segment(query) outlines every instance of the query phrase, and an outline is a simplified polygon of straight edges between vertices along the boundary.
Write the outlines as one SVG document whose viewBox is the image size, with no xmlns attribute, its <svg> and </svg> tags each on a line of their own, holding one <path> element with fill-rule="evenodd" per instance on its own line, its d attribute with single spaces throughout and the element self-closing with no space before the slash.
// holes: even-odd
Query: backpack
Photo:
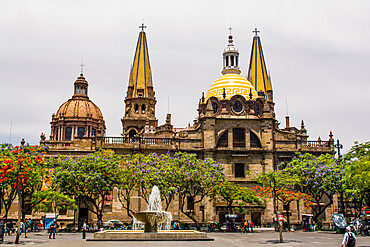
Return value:
<svg viewBox="0 0 370 247">
<path fill-rule="evenodd" d="M 350 232 L 348 235 L 348 239 L 347 246 L 350 247 L 354 247 L 356 245 L 356 241 L 353 235 L 354 234 Z"/>
</svg>

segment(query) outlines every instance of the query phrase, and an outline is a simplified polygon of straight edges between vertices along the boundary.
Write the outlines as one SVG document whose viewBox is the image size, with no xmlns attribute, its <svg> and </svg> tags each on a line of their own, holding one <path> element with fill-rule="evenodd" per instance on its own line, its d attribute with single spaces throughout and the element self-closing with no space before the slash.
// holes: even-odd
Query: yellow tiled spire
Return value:
<svg viewBox="0 0 370 247">
<path fill-rule="evenodd" d="M 257 92 L 262 90 L 267 98 L 267 91 L 272 89 L 272 87 L 270 75 L 266 68 L 266 65 L 263 53 L 260 37 L 258 35 L 258 31 L 256 27 L 255 31 L 255 35 L 253 39 L 252 46 L 250 62 L 247 79 L 252 83 Z"/>
<path fill-rule="evenodd" d="M 132 89 L 132 95 L 128 95 L 129 98 L 138 98 L 136 97 L 152 98 L 151 92 L 153 87 L 151 70 L 147 43 L 146 34 L 144 31 L 145 26 L 142 23 L 142 30 L 139 34 L 137 45 L 133 62 L 130 73 L 129 85 Z"/>
</svg>

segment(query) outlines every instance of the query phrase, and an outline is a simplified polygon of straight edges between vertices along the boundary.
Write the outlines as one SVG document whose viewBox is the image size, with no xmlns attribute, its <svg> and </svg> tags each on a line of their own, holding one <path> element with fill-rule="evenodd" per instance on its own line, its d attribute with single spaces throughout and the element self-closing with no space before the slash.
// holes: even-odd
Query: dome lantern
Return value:
<svg viewBox="0 0 370 247">
<path fill-rule="evenodd" d="M 231 26 L 230 29 L 230 34 L 228 38 L 228 46 L 224 49 L 223 56 L 223 67 L 222 74 L 240 74 L 241 72 L 239 68 L 239 53 L 237 49 L 235 47 L 233 43 L 233 37 L 231 34 Z"/>
<path fill-rule="evenodd" d="M 88 83 L 82 73 L 81 73 L 79 77 L 77 79 L 74 84 L 74 93 L 73 98 L 80 97 L 87 98 L 88 100 Z"/>
</svg>

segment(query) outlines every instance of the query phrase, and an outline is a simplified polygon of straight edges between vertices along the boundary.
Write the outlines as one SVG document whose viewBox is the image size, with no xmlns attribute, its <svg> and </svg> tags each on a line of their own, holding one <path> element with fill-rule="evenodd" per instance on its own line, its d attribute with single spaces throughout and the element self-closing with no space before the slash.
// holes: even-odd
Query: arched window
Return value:
<svg viewBox="0 0 370 247">
<path fill-rule="evenodd" d="M 228 131 L 225 131 L 220 137 L 217 143 L 217 147 L 228 147 Z"/>
<path fill-rule="evenodd" d="M 259 148 L 263 147 L 261 145 L 261 143 L 259 139 L 256 134 L 251 131 L 250 134 L 250 147 L 255 148 Z"/>
<path fill-rule="evenodd" d="M 131 142 L 135 142 L 136 131 L 134 130 L 130 130 L 129 133 L 129 141 Z"/>
<path fill-rule="evenodd" d="M 91 136 L 92 134 L 92 136 L 96 136 L 96 129 L 94 128 L 92 128 Z"/>
<path fill-rule="evenodd" d="M 83 137 L 85 134 L 85 128 L 83 127 L 78 127 L 78 137 Z"/>
<path fill-rule="evenodd" d="M 137 114 L 139 110 L 139 108 L 138 104 L 135 104 L 134 109 L 134 110 Z"/>
<path fill-rule="evenodd" d="M 213 113 L 216 114 L 218 110 L 218 103 L 216 102 L 212 102 Z"/>
<path fill-rule="evenodd" d="M 71 127 L 67 127 L 65 130 L 65 139 L 66 141 L 70 141 L 71 140 L 72 132 L 72 128 Z"/>
<path fill-rule="evenodd" d="M 230 58 L 231 62 L 230 60 L 231 63 L 231 66 L 234 66 L 234 56 L 232 54 Z"/>
<path fill-rule="evenodd" d="M 146 105 L 144 103 L 141 108 L 141 112 L 144 113 L 145 113 L 146 109 Z"/>
<path fill-rule="evenodd" d="M 236 65 L 237 67 L 238 65 L 238 56 L 235 57 Z"/>
<path fill-rule="evenodd" d="M 227 55 L 225 59 L 226 59 L 226 67 L 230 66 L 229 65 L 229 57 Z"/>
<path fill-rule="evenodd" d="M 246 147 L 245 136 L 245 129 L 239 128 L 234 128 L 233 131 L 233 147 L 240 147 L 244 148 Z"/>
</svg>

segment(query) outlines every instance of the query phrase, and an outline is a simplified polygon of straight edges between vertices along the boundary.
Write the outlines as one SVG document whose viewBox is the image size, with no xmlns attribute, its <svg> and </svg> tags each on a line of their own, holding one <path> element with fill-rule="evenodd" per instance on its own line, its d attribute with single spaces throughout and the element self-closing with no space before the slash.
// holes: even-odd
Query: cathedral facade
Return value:
<svg viewBox="0 0 370 247">
<path fill-rule="evenodd" d="M 239 65 L 239 53 L 233 42 L 233 37 L 230 35 L 222 55 L 223 63 L 222 74 L 209 88 L 199 101 L 197 118 L 193 125 L 180 129 L 174 127 L 171 123 L 171 115 L 167 114 L 164 125 L 159 125 L 155 113 L 156 100 L 152 77 L 146 33 L 142 29 L 139 34 L 125 99 L 125 111 L 122 120 L 122 135 L 117 137 L 105 137 L 105 124 L 100 109 L 87 97 L 87 83 L 82 74 L 77 78 L 73 97 L 61 106 L 52 117 L 50 139 L 43 137 L 40 143 L 49 145 L 49 155 L 65 154 L 74 155 L 93 152 L 100 149 L 112 149 L 118 154 L 153 153 L 174 153 L 180 151 L 195 154 L 199 159 L 211 158 L 224 166 L 227 179 L 242 186 L 252 187 L 257 185 L 255 178 L 260 172 L 274 170 L 282 162 L 289 162 L 297 152 L 319 155 L 326 153 L 334 154 L 334 139 L 330 131 L 328 140 L 309 140 L 303 121 L 300 127 L 291 127 L 287 116 L 285 120 L 285 127 L 281 128 L 275 116 L 272 83 L 265 61 L 260 37 L 256 29 L 252 44 L 250 62 L 247 77 L 242 77 Z M 204 200 L 196 209 L 199 222 L 204 223 L 225 221 L 226 204 Z M 258 225 L 267 225 L 272 223 L 273 211 L 272 204 L 268 203 L 266 208 L 250 205 L 244 214 L 235 213 L 239 222 L 245 219 L 252 220 Z M 123 212 L 115 189 L 105 211 L 104 219 L 116 218 L 128 223 L 129 219 Z M 302 205 L 292 203 L 291 222 L 298 224 L 302 219 L 302 214 L 306 213 Z M 179 205 L 176 201 L 169 207 L 174 219 L 184 222 L 191 222 L 188 218 L 180 213 Z M 136 208 L 146 208 L 145 203 L 136 195 Z M 73 212 L 66 212 L 65 219 L 73 219 Z M 335 211 L 335 205 L 327 210 Z M 90 222 L 96 220 L 89 215 Z M 324 216 L 329 220 L 331 213 L 327 212 L 328 217 Z"/>
</svg>

